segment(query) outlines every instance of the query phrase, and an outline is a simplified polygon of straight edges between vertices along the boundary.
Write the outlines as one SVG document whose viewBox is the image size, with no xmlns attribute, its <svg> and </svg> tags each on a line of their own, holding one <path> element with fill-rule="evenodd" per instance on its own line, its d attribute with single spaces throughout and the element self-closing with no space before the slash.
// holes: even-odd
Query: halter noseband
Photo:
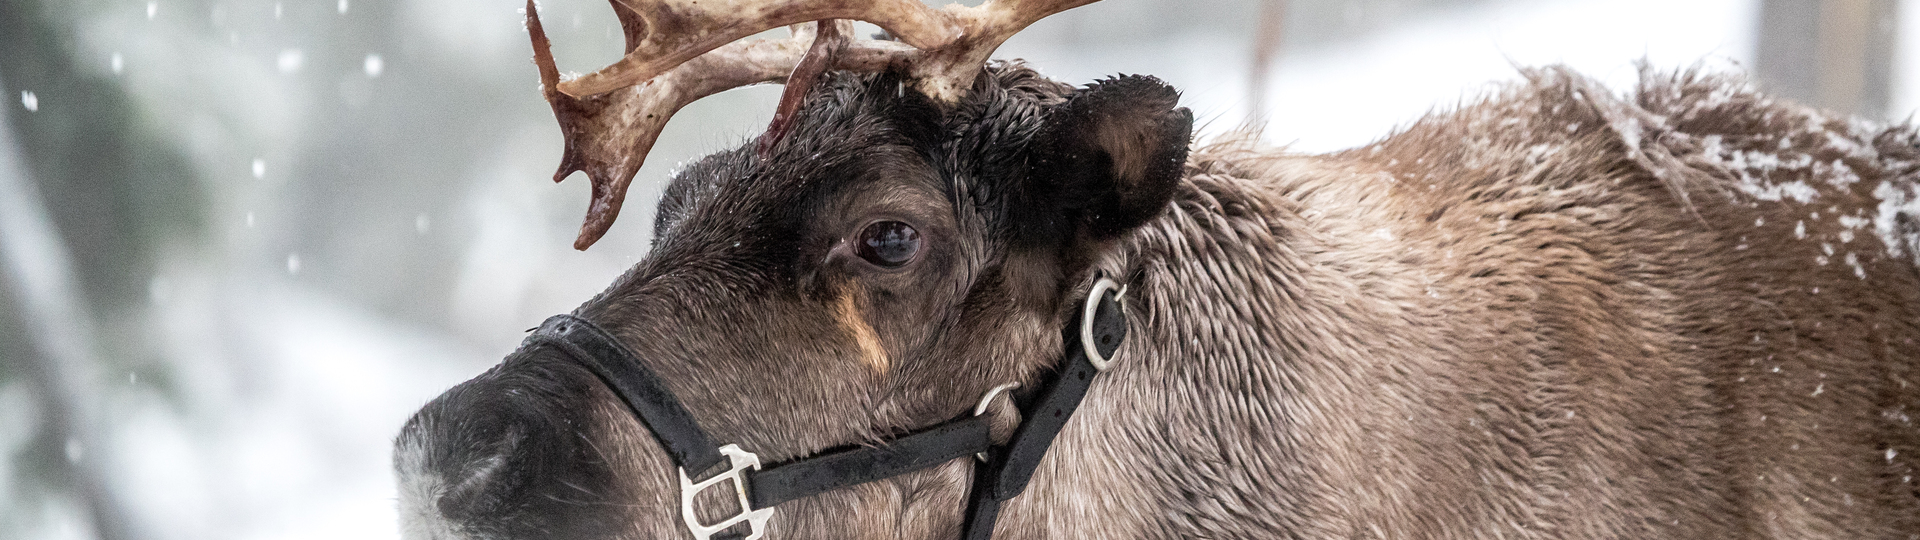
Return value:
<svg viewBox="0 0 1920 540">
<path fill-rule="evenodd" d="M 1021 408 L 1022 422 L 1007 446 L 993 447 L 987 418 L 979 414 L 1005 385 L 989 392 L 972 414 L 877 444 L 815 455 L 764 468 L 756 455 L 733 444 L 717 446 L 657 375 L 643 365 L 634 354 L 604 330 L 586 320 L 564 314 L 550 317 L 523 342 L 522 349 L 543 346 L 559 349 L 590 370 L 610 388 L 646 426 L 677 467 L 681 490 L 680 514 L 696 540 L 705 540 L 742 522 L 750 524 L 746 540 L 760 539 L 778 504 L 840 488 L 890 478 L 971 455 L 981 456 L 985 464 L 976 468 L 962 533 L 965 540 L 990 540 L 1001 503 L 1021 494 L 1047 451 L 1085 395 L 1095 374 L 1105 370 L 1127 331 L 1116 283 L 1101 277 L 1090 292 L 1080 314 L 1066 333 L 1066 355 L 1055 372 Z M 700 523 L 692 507 L 696 494 L 730 480 L 740 511 L 711 525 Z M 694 482 L 687 472 L 703 473 L 725 463 L 725 472 Z"/>
</svg>

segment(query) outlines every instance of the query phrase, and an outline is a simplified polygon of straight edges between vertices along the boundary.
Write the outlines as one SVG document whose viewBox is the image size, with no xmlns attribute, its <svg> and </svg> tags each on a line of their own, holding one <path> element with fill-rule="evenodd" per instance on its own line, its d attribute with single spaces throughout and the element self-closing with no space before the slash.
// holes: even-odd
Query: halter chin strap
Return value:
<svg viewBox="0 0 1920 540">
<path fill-rule="evenodd" d="M 1022 423 L 1006 447 L 993 447 L 987 417 L 973 414 L 874 445 L 815 455 L 764 468 L 756 455 L 733 444 L 718 447 L 657 375 L 607 332 L 588 321 L 567 314 L 548 318 L 521 347 L 549 346 L 562 351 L 587 368 L 612 389 L 649 430 L 679 469 L 682 518 L 696 539 L 705 540 L 742 522 L 750 525 L 746 540 L 760 539 L 778 504 L 849 486 L 886 479 L 969 456 L 984 456 L 985 464 L 976 467 L 963 530 L 965 540 L 990 540 L 1001 504 L 1023 492 L 1037 466 L 1086 393 L 1095 375 L 1103 371 L 1128 331 L 1114 282 L 1102 277 L 1090 293 L 1081 314 L 1064 333 L 1067 354 L 1037 394 L 1021 401 Z M 724 483 L 731 485 L 740 512 L 710 524 L 699 522 L 692 504 L 697 493 Z M 716 469 L 726 463 L 724 471 L 697 482 L 691 478 Z"/>
</svg>

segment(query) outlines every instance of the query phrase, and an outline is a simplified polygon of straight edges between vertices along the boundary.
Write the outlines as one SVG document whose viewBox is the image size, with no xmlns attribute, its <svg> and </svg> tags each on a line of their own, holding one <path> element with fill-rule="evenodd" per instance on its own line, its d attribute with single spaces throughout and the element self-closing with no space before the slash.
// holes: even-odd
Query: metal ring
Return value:
<svg viewBox="0 0 1920 540">
<path fill-rule="evenodd" d="M 973 412 L 973 416 L 980 416 L 988 409 L 994 398 L 1003 392 L 1020 387 L 1020 382 L 1010 382 L 991 388 L 984 396 L 976 406 Z M 989 461 L 989 457 L 987 452 L 980 452 L 975 454 L 976 458 L 983 463 Z"/>
<path fill-rule="evenodd" d="M 984 396 L 976 406 L 973 411 L 973 416 L 978 416 L 984 413 L 996 396 L 1005 391 L 1014 389 L 1020 386 L 1020 382 L 1010 382 L 991 388 Z"/>
<path fill-rule="evenodd" d="M 1103 357 L 1095 344 L 1093 333 L 1093 323 L 1101 301 L 1107 291 L 1120 289 L 1119 284 L 1109 278 L 1101 277 L 1093 286 L 1084 304 L 1080 328 L 1080 336 L 1083 349 L 1090 363 L 1099 371 L 1106 371 L 1111 366 L 1111 358 Z"/>
</svg>

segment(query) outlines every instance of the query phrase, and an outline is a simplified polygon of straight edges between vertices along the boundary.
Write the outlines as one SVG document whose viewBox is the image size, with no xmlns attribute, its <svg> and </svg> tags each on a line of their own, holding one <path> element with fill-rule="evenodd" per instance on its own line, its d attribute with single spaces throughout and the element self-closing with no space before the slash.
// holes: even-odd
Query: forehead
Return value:
<svg viewBox="0 0 1920 540">
<path fill-rule="evenodd" d="M 672 243 L 752 243 L 762 239 L 796 242 L 805 229 L 834 225 L 823 221 L 880 207 L 940 207 L 947 216 L 927 216 L 977 221 L 954 213 L 975 215 L 993 223 L 997 204 L 1005 202 L 1019 176 L 1021 151 L 1049 108 L 1061 102 L 1072 87 L 1049 81 L 1021 65 L 994 66 L 964 103 L 940 108 L 913 91 L 904 91 L 897 77 L 835 72 L 818 83 L 795 116 L 793 130 L 765 156 L 757 155 L 754 142 L 706 157 L 679 172 L 663 194 L 654 225 L 655 256 Z"/>
<path fill-rule="evenodd" d="M 656 241 L 686 230 L 681 225 L 712 227 L 755 222 L 791 228 L 836 200 L 868 193 L 890 193 L 889 184 L 905 183 L 944 192 L 929 157 L 936 120 L 902 97 L 876 87 L 886 82 L 853 77 L 842 77 L 824 83 L 796 116 L 794 128 L 768 153 L 755 152 L 755 142 L 701 159 L 675 175 L 664 193 L 656 223 Z"/>
<path fill-rule="evenodd" d="M 778 234 L 784 231 L 795 231 L 826 217 L 877 201 L 910 197 L 924 199 L 945 192 L 941 174 L 932 167 L 921 148 L 911 146 L 909 141 L 866 133 L 824 133 L 825 144 L 808 144 L 804 152 L 786 152 L 761 159 L 745 148 L 713 155 L 681 172 L 670 184 L 660 204 L 655 242 L 690 234 Z"/>
</svg>

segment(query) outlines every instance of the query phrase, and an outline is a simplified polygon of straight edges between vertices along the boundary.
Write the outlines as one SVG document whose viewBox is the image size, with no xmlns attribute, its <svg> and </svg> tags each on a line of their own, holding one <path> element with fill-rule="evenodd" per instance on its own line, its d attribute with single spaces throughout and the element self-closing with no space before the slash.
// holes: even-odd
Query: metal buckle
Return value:
<svg viewBox="0 0 1920 540">
<path fill-rule="evenodd" d="M 717 448 L 729 460 L 729 470 L 697 483 L 691 481 L 684 468 L 678 468 L 681 490 L 681 514 L 689 530 L 697 540 L 710 540 L 713 535 L 743 521 L 749 523 L 750 531 L 745 540 L 757 540 L 763 536 L 766 524 L 773 514 L 773 508 L 753 510 L 749 505 L 746 480 L 743 472 L 749 469 L 760 470 L 760 462 L 756 454 L 742 450 L 735 444 L 728 444 Z M 725 480 L 732 480 L 741 512 L 710 526 L 700 524 L 693 507 L 695 495 Z"/>
<path fill-rule="evenodd" d="M 1111 365 L 1111 358 L 1103 357 L 1095 344 L 1093 333 L 1093 323 L 1101 301 L 1108 290 L 1120 290 L 1120 296 L 1124 299 L 1125 290 L 1121 286 L 1109 278 L 1101 277 L 1093 286 L 1084 304 L 1080 328 L 1080 336 L 1083 349 L 1090 363 L 1099 371 L 1105 372 Z"/>
<path fill-rule="evenodd" d="M 974 409 L 973 416 L 980 416 L 989 408 L 995 397 L 1004 392 L 1017 388 L 1021 386 L 1019 382 L 1010 382 L 991 388 L 983 397 Z M 974 455 L 980 462 L 988 462 L 988 452 L 979 452 Z"/>
</svg>

